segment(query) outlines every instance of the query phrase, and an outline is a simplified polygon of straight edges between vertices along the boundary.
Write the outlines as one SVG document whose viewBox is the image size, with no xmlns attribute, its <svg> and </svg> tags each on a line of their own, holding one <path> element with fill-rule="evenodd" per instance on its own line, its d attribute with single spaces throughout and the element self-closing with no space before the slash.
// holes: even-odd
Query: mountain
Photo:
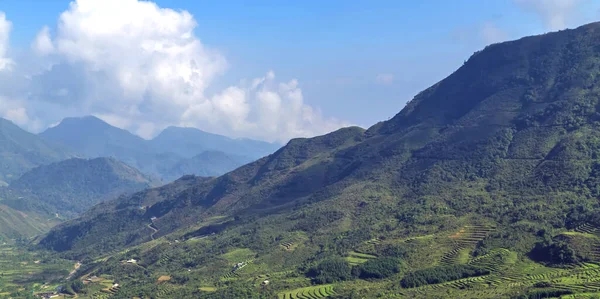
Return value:
<svg viewBox="0 0 600 299">
<path fill-rule="evenodd" d="M 92 206 L 102 201 L 110 199 L 124 193 L 131 193 L 152 187 L 157 186 L 158 182 L 154 181 L 134 168 L 112 158 L 81 159 L 75 158 L 51 164 L 40 166 L 29 171 L 10 184 L 10 189 L 34 198 L 51 208 L 54 212 L 67 217 L 71 217 L 83 212 Z"/>
<path fill-rule="evenodd" d="M 189 128 L 175 127 L 171 126 L 164 130 L 151 141 L 154 148 L 161 152 L 167 152 L 171 151 L 183 157 L 191 158 L 204 151 L 219 151 L 228 154 L 250 157 L 254 159 L 257 159 L 272 153 L 281 147 L 279 145 L 265 142 L 247 139 L 233 139 L 223 136 L 209 133 L 193 128 Z"/>
<path fill-rule="evenodd" d="M 0 244 L 16 239 L 32 237 L 48 232 L 54 226 L 65 220 L 60 217 L 50 212 L 50 207 L 34 199 L 30 198 L 26 195 L 11 191 L 6 188 L 0 188 Z"/>
<path fill-rule="evenodd" d="M 596 280 L 600 241 L 600 61 L 600 22 L 578 28 L 491 45 L 471 56 L 457 71 L 414 97 L 397 115 L 366 130 L 354 127 L 341 129 L 323 136 L 293 140 L 275 153 L 216 178 L 185 177 L 173 183 L 95 206 L 79 218 L 58 226 L 43 238 L 38 245 L 74 258 L 93 257 L 128 248 L 105 262 L 90 265 L 86 273 L 113 275 L 124 287 L 118 294 L 124 298 L 158 291 L 155 278 L 168 272 L 174 279 L 166 284 L 170 297 L 225 298 L 283 298 L 327 296 L 334 298 L 531 298 L 554 297 L 591 290 L 590 277 Z M 142 269 L 134 279 L 118 261 L 134 257 Z M 198 291 L 209 286 L 214 293 Z"/>
<path fill-rule="evenodd" d="M 46 140 L 60 144 L 87 157 L 113 157 L 134 167 L 148 174 L 156 176 L 168 181 L 178 178 L 185 174 L 208 175 L 220 175 L 275 151 L 279 146 L 270 143 L 241 139 L 237 140 L 222 136 L 208 133 L 192 128 L 184 128 L 170 127 L 161 132 L 154 140 L 146 140 L 127 131 L 112 126 L 96 117 L 89 116 L 80 118 L 66 118 L 60 124 L 41 133 L 40 136 Z M 210 155 L 214 160 L 206 160 Z M 221 151 L 219 155 L 214 154 Z"/>
<path fill-rule="evenodd" d="M 171 164 L 166 163 L 165 165 L 169 165 L 167 169 L 159 170 L 168 181 L 173 181 L 179 178 L 184 174 L 190 174 L 205 177 L 211 177 L 220 175 L 226 173 L 254 160 L 255 159 L 245 156 L 239 156 L 231 154 L 227 154 L 219 151 L 206 151 L 189 158 L 180 160 L 175 163 Z"/>
<path fill-rule="evenodd" d="M 67 146 L 75 151 L 88 157 L 101 157 L 122 156 L 127 157 L 128 154 L 148 151 L 145 140 L 125 130 L 114 127 L 96 117 L 90 116 L 79 118 L 66 118 L 59 124 L 46 130 L 39 135 L 43 138 Z"/>
<path fill-rule="evenodd" d="M 50 142 L 46 142 L 34 134 L 28 133 L 11 122 L 0 118 L 0 185 L 5 184 L 17 178 L 28 170 L 43 164 L 54 162 L 73 156 L 68 150 Z"/>
</svg>

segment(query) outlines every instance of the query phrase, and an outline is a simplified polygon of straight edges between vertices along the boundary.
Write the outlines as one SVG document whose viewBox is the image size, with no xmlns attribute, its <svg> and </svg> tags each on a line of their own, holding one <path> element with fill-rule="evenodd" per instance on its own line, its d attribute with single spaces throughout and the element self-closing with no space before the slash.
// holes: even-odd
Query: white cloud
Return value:
<svg viewBox="0 0 600 299">
<path fill-rule="evenodd" d="M 581 0 L 514 0 L 515 3 L 524 9 L 531 11 L 537 14 L 542 18 L 545 25 L 548 29 L 554 31 L 564 29 L 568 26 L 571 20 L 576 17 L 575 12 L 577 5 L 581 3 Z"/>
<path fill-rule="evenodd" d="M 6 19 L 5 13 L 0 11 L 0 71 L 11 68 L 12 61 L 6 57 L 9 45 L 10 32 L 12 28 L 12 23 Z"/>
<path fill-rule="evenodd" d="M 66 11 L 60 15 L 56 28 L 43 27 L 30 46 L 37 55 L 17 61 L 21 66 L 10 80 L 13 84 L 0 80 L 0 95 L 15 94 L 27 100 L 11 101 L 20 106 L 31 122 L 42 123 L 47 126 L 67 116 L 95 115 L 114 125 L 131 130 L 145 137 L 150 137 L 168 125 L 186 125 L 233 136 L 240 136 L 282 141 L 298 136 L 311 136 L 335 129 L 345 124 L 332 119 L 326 119 L 315 109 L 305 104 L 297 82 L 277 83 L 273 72 L 269 72 L 265 77 L 256 79 L 249 85 L 232 86 L 215 94 L 207 94 L 207 88 L 228 69 L 228 63 L 221 53 L 205 46 L 195 34 L 196 21 L 191 13 L 158 7 L 154 2 L 132 0 L 78 0 L 71 3 Z M 7 52 L 2 39 L 3 27 L 0 21 L 0 57 Z M 19 111 L 13 111 L 14 119 L 20 118 Z"/>
<path fill-rule="evenodd" d="M 387 84 L 385 85 L 392 84 L 394 80 L 394 74 L 384 73 L 382 74 L 378 74 L 376 77 L 376 81 L 381 84 Z"/>
<path fill-rule="evenodd" d="M 496 26 L 493 22 L 486 22 L 481 26 L 480 31 L 481 38 L 485 44 L 491 44 L 506 41 L 508 38 L 508 34 L 504 31 Z"/>
<path fill-rule="evenodd" d="M 277 83 L 274 72 L 268 72 L 265 77 L 253 79 L 249 86 L 233 86 L 205 101 L 192 106 L 184 113 L 182 125 L 191 126 L 207 127 L 216 132 L 233 131 L 239 136 L 249 136 L 272 141 L 283 141 L 293 137 L 310 136 L 326 133 L 350 124 L 332 119 L 324 119 L 319 111 L 305 104 L 301 89 L 298 86 L 297 80 L 281 83 Z"/>
<path fill-rule="evenodd" d="M 52 53 L 54 50 L 54 46 L 51 39 L 50 35 L 49 28 L 48 26 L 44 26 L 38 33 L 35 38 L 32 44 L 32 49 L 37 53 L 41 55 L 46 55 Z"/>
</svg>

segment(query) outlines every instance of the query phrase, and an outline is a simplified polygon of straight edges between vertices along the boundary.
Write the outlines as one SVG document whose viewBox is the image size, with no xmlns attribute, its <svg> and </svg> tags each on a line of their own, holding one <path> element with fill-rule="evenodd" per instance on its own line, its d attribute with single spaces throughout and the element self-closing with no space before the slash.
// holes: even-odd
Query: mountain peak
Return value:
<svg viewBox="0 0 600 299">
<path fill-rule="evenodd" d="M 562 107 L 551 112 L 555 117 L 569 109 L 582 105 L 582 97 L 576 97 L 577 93 L 595 93 L 593 86 L 597 86 L 597 76 L 589 75 L 600 71 L 597 50 L 600 37 L 600 22 L 572 29 L 549 33 L 490 45 L 472 55 L 462 66 L 449 76 L 418 94 L 393 118 L 375 127 L 381 133 L 399 132 L 417 124 L 422 126 L 441 127 L 456 125 L 483 126 L 493 125 L 502 126 L 511 126 L 534 114 L 539 114 L 538 121 L 548 124 L 559 124 L 558 120 L 548 115 L 541 117 L 549 107 L 558 105 Z"/>
</svg>

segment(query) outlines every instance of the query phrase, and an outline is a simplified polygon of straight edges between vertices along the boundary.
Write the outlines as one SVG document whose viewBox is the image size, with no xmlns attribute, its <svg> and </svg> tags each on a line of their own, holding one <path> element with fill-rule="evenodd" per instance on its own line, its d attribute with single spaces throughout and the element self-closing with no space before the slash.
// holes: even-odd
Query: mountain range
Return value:
<svg viewBox="0 0 600 299">
<path fill-rule="evenodd" d="M 87 261 L 79 276 L 95 275 L 116 280 L 123 286 L 117 294 L 124 298 L 157 294 L 170 298 L 544 298 L 596 291 L 600 253 L 600 65 L 600 22 L 578 28 L 491 45 L 473 54 L 456 72 L 415 96 L 398 114 L 365 130 L 357 127 L 344 128 L 319 137 L 294 139 L 275 152 L 218 177 L 185 176 L 169 184 L 100 203 L 75 219 L 58 225 L 39 241 L 38 247 L 57 252 L 61 257 Z"/>
<path fill-rule="evenodd" d="M 36 236 L 48 231 L 53 226 L 67 219 L 73 218 L 99 202 L 159 185 L 159 183 L 126 164 L 111 158 L 98 158 L 89 160 L 76 158 L 36 167 L 25 173 L 19 178 L 11 182 L 10 186 L 0 187 L 0 239 L 12 239 Z"/>
<path fill-rule="evenodd" d="M 18 178 L 27 171 L 38 166 L 66 159 L 74 156 L 74 153 L 59 145 L 51 142 L 45 141 L 30 133 L 23 130 L 10 121 L 0 118 L 0 185 L 5 185 Z"/>
<path fill-rule="evenodd" d="M 193 174 L 207 176 L 218 176 L 275 151 L 280 145 L 260 141 L 245 139 L 233 139 L 223 136 L 204 132 L 194 128 L 168 127 L 152 140 L 146 140 L 125 130 L 114 127 L 98 118 L 91 116 L 77 118 L 66 118 L 56 126 L 48 129 L 40 134 L 43 139 L 49 142 L 60 144 L 74 152 L 90 158 L 103 157 L 113 157 L 130 165 L 148 174 L 153 175 L 167 181 L 171 181 L 187 174 Z"/>
<path fill-rule="evenodd" d="M 75 158 L 51 164 L 40 166 L 31 170 L 10 184 L 10 189 L 35 197 L 41 202 L 50 206 L 57 213 L 67 217 L 71 217 L 83 212 L 99 202 L 117 197 L 122 194 L 131 193 L 160 185 L 160 183 L 136 169 L 113 158 L 105 158 L 85 159 Z"/>
<path fill-rule="evenodd" d="M 73 218 L 99 202 L 117 197 L 122 194 L 162 185 L 161 179 L 168 181 L 175 180 L 185 174 L 194 174 L 204 176 L 216 176 L 232 170 L 276 149 L 277 145 L 251 140 L 236 140 L 218 135 L 206 133 L 196 129 L 169 127 L 153 140 L 145 140 L 127 131 L 114 127 L 95 117 L 66 118 L 57 126 L 47 130 L 38 136 L 22 129 L 10 121 L 0 118 L 0 196 L 2 211 L 0 215 L 0 223 L 4 223 L 0 229 L 0 238 L 14 238 L 38 235 L 64 220 Z M 89 156 L 93 159 L 77 158 Z M 144 172 L 136 170 L 136 166 Z"/>
</svg>

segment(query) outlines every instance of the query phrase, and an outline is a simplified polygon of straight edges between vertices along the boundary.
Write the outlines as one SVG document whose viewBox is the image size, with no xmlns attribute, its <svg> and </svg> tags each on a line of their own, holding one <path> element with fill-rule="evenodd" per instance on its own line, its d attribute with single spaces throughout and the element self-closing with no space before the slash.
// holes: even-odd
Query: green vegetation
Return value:
<svg viewBox="0 0 600 299">
<path fill-rule="evenodd" d="M 26 173 L 18 179 L 11 183 L 9 192 L 21 193 L 28 197 L 32 197 L 36 200 L 46 205 L 54 212 L 67 217 L 72 217 L 83 212 L 99 202 L 116 197 L 123 193 L 132 193 L 160 184 L 135 169 L 123 163 L 111 158 L 98 158 L 89 160 L 76 158 L 38 167 Z"/>
<path fill-rule="evenodd" d="M 469 265 L 456 265 L 454 266 L 443 266 L 419 270 L 407 274 L 400 282 L 402 287 L 407 288 L 412 288 L 426 285 L 435 284 L 467 278 L 491 274 L 488 270 L 482 269 Z"/>
<path fill-rule="evenodd" d="M 31 169 L 44 164 L 55 162 L 71 157 L 72 155 L 69 151 L 64 148 L 43 140 L 37 136 L 23 130 L 11 122 L 0 118 L 0 186 L 5 185 L 20 177 L 24 173 Z"/>
<path fill-rule="evenodd" d="M 104 290 L 121 298 L 322 298 L 536 298 L 552 296 L 585 296 L 600 292 L 600 75 L 600 54 L 597 43 L 600 38 L 600 22 L 580 28 L 493 45 L 475 54 L 453 74 L 416 96 L 399 114 L 366 130 L 357 127 L 345 128 L 320 137 L 295 139 L 275 153 L 216 178 L 186 176 L 170 184 L 99 204 L 78 218 L 62 224 L 31 245 L 39 250 L 52 250 L 57 257 L 84 261 L 82 268 L 68 283 L 73 290 L 73 280 L 95 276 L 123 286 Z M 99 287 L 91 282 L 80 293 L 93 295 Z"/>
<path fill-rule="evenodd" d="M 309 275 L 314 277 L 315 281 L 320 284 L 329 283 L 347 280 L 352 277 L 352 268 L 346 260 L 339 258 L 330 258 L 324 260 L 318 264 L 315 268 L 310 271 Z"/>
<path fill-rule="evenodd" d="M 305 298 L 316 299 L 329 297 L 336 294 L 334 290 L 333 285 L 322 285 L 320 286 L 308 287 L 304 288 L 300 288 L 292 291 L 280 293 L 278 295 L 278 299 L 297 299 Z"/>
<path fill-rule="evenodd" d="M 535 259 L 539 261 L 543 261 L 548 262 L 554 264 L 572 264 L 580 261 L 576 255 L 575 251 L 569 243 L 561 240 L 557 241 L 551 240 L 546 240 L 536 244 L 534 248 L 531 253 L 531 256 Z"/>
<path fill-rule="evenodd" d="M 73 266 L 73 262 L 59 259 L 46 252 L 29 252 L 17 246 L 11 245 L 0 245 L 0 298 L 28 298 L 34 292 L 40 292 L 54 290 L 69 273 Z"/>
<path fill-rule="evenodd" d="M 400 272 L 400 262 L 397 258 L 391 257 L 381 257 L 379 258 L 371 259 L 366 262 L 359 267 L 359 277 L 363 279 L 380 279 L 389 277 L 395 274 Z"/>
</svg>

